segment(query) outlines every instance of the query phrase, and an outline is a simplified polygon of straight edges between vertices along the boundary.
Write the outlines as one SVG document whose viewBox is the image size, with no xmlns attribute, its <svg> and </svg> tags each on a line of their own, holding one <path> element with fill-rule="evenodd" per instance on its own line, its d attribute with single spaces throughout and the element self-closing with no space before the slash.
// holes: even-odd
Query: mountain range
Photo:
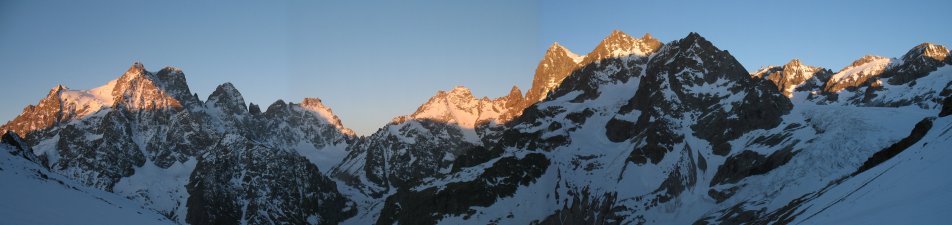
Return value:
<svg viewBox="0 0 952 225">
<path fill-rule="evenodd" d="M 952 55 L 946 47 L 923 42 L 897 58 L 866 55 L 838 71 L 804 64 L 799 59 L 749 72 L 729 53 L 695 32 L 666 44 L 648 34 L 638 38 L 615 30 L 586 55 L 579 55 L 554 42 L 539 62 L 530 88 L 524 93 L 514 85 L 508 95 L 495 98 L 478 97 L 462 85 L 436 94 L 411 114 L 397 117 L 369 136 L 357 136 L 318 98 L 305 98 L 297 103 L 278 100 L 265 108 L 245 101 L 233 84 L 225 83 L 204 99 L 190 91 L 183 71 L 172 66 L 150 72 L 138 61 L 116 79 L 90 90 L 73 90 L 61 85 L 52 88 L 46 97 L 0 127 L 3 137 L 0 146 L 0 193 L 8 200 L 0 204 L 0 219 L 15 224 L 58 224 L 79 221 L 100 224 L 720 224 L 931 224 L 944 222 L 943 213 L 952 207 L 952 179 L 942 178 L 952 167 L 952 133 Z"/>
</svg>

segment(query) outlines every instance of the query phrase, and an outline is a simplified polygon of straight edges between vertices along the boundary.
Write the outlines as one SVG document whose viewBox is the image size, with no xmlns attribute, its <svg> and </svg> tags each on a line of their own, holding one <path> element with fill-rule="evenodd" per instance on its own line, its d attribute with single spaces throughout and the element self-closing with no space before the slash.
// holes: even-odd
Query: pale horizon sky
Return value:
<svg viewBox="0 0 952 225">
<path fill-rule="evenodd" d="M 796 57 L 806 64 L 838 70 L 864 55 L 898 57 L 923 41 L 949 46 L 952 30 L 948 28 L 948 16 L 952 10 L 952 1 L 814 1 L 782 2 L 734 1 L 727 3 L 708 1 L 415 1 L 296 1 L 282 2 L 226 1 L 29 1 L 0 1 L 0 96 L 0 123 L 13 119 L 27 105 L 37 103 L 55 85 L 62 84 L 74 89 L 90 89 L 117 78 L 135 61 L 141 61 L 151 72 L 170 65 L 184 70 L 191 89 L 204 99 L 221 83 L 233 82 L 247 102 L 266 107 L 278 99 L 298 103 L 306 97 L 319 97 L 340 117 L 346 127 L 368 136 L 396 116 L 410 114 L 436 92 L 462 85 L 471 88 L 475 96 L 504 96 L 514 84 L 524 91 L 529 87 L 535 67 L 551 43 L 556 41 L 579 54 L 587 53 L 615 28 L 638 38 L 648 32 L 665 43 L 685 37 L 689 32 L 698 32 L 720 48 L 730 51 L 749 71 L 768 65 L 781 65 Z"/>
</svg>

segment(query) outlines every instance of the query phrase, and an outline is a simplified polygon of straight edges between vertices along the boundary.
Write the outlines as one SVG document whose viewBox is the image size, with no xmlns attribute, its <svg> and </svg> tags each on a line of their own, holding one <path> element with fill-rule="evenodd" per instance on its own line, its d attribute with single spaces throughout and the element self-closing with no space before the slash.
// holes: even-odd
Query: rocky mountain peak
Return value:
<svg viewBox="0 0 952 225">
<path fill-rule="evenodd" d="M 776 85 L 778 89 L 787 97 L 792 97 L 794 91 L 799 88 L 812 89 L 817 88 L 828 79 L 832 72 L 826 69 L 819 67 L 814 67 L 805 65 L 798 59 L 793 59 L 783 66 L 763 69 L 753 76 L 769 80 Z M 816 76 L 818 76 L 816 81 L 810 81 Z"/>
<path fill-rule="evenodd" d="M 522 98 L 522 92 L 519 88 L 518 86 L 514 85 L 511 89 L 509 93 L 506 97 L 507 98 L 511 99 L 518 98 Z"/>
<path fill-rule="evenodd" d="M 888 59 L 887 57 L 872 55 L 867 55 L 858 59 L 853 62 L 848 66 L 840 70 L 842 71 L 847 69 L 850 68 L 861 66 L 865 64 L 879 60 L 884 60 Z"/>
<path fill-rule="evenodd" d="M 751 78 L 746 72 L 738 72 L 738 69 L 746 71 L 734 57 L 724 50 L 720 50 L 704 37 L 697 33 L 692 32 L 684 38 L 668 44 L 663 52 L 659 52 L 661 58 L 672 59 L 664 62 L 664 64 L 677 66 L 693 73 L 680 73 L 684 75 L 703 75 L 703 79 L 708 82 L 712 82 L 717 79 L 724 78 L 731 80 L 742 80 Z M 721 73 L 713 73 L 711 68 L 719 67 L 725 71 Z"/>
<path fill-rule="evenodd" d="M 241 94 L 229 81 L 218 86 L 212 94 L 210 94 L 206 102 L 206 107 L 213 108 L 217 108 L 225 112 L 232 114 L 242 114 L 248 111 L 246 107 L 245 102 Z"/>
<path fill-rule="evenodd" d="M 615 115 L 625 115 L 636 110 L 641 112 L 637 119 L 631 120 L 612 119 L 606 126 L 608 139 L 617 142 L 628 140 L 640 135 L 648 141 L 633 152 L 629 159 L 636 163 L 659 163 L 667 151 L 673 151 L 673 144 L 681 138 L 677 131 L 681 127 L 692 127 L 695 136 L 709 141 L 715 154 L 723 155 L 728 153 L 730 148 L 728 142 L 751 130 L 771 128 L 778 125 L 781 117 L 788 112 L 792 106 L 789 99 L 785 98 L 771 85 L 751 77 L 737 60 L 726 51 L 719 49 L 697 33 L 692 33 L 686 37 L 667 44 L 652 56 L 647 63 L 645 75 L 641 77 L 640 86 L 634 96 Z"/>
<path fill-rule="evenodd" d="M 655 39 L 649 34 L 644 35 L 645 38 L 639 39 L 633 37 L 619 30 L 613 30 L 611 34 L 602 40 L 591 53 L 586 56 L 581 65 L 586 65 L 591 63 L 595 63 L 602 60 L 610 58 L 619 58 L 633 56 L 644 57 L 656 51 L 662 44 L 659 40 Z"/>
<path fill-rule="evenodd" d="M 825 85 L 824 83 L 823 91 L 830 93 L 834 93 L 850 87 L 855 87 L 861 85 L 872 78 L 880 76 L 892 62 L 891 59 L 881 56 L 867 55 L 855 61 L 848 66 L 835 73 Z"/>
<path fill-rule="evenodd" d="M 49 91 L 47 96 L 51 96 L 58 95 L 63 91 L 68 89 L 66 86 L 59 84 L 58 85 L 54 87 Z"/>
<path fill-rule="evenodd" d="M 943 66 L 948 65 L 952 65 L 952 61 L 949 57 L 950 52 L 946 47 L 930 43 L 924 43 L 914 47 L 901 57 L 902 58 L 892 65 L 883 73 L 883 77 L 891 78 L 887 81 L 894 85 L 905 84 L 921 77 L 923 77 Z"/>
<path fill-rule="evenodd" d="M 577 54 L 571 51 L 567 48 L 561 45 L 557 42 L 553 42 L 553 43 L 547 50 L 544 57 L 545 58 L 561 59 L 565 58 L 570 59 L 576 63 L 579 63 L 584 57 Z"/>
<path fill-rule="evenodd" d="M 802 65 L 802 64 L 800 60 L 796 58 L 792 59 L 788 62 L 788 63 L 783 66 L 788 67 L 792 67 L 790 68 L 801 67 Z"/>
<path fill-rule="evenodd" d="M 328 107 L 324 105 L 321 99 L 314 97 L 307 97 L 301 102 L 301 106 L 306 108 L 315 109 L 325 109 L 329 111 L 331 110 Z"/>
<path fill-rule="evenodd" d="M 613 43 L 630 41 L 634 41 L 636 39 L 634 38 L 620 30 L 615 29 L 605 38 L 603 40 L 601 44 Z"/>
<path fill-rule="evenodd" d="M 500 120 L 501 115 L 505 114 L 511 110 L 523 110 L 521 103 L 514 109 L 506 107 L 507 103 L 518 103 L 522 100 L 521 95 L 516 87 L 516 93 L 510 92 L 514 99 L 507 97 L 492 99 L 486 97 L 478 98 L 473 95 L 470 89 L 462 86 L 458 86 L 449 91 L 439 91 L 425 103 L 418 108 L 412 115 L 394 118 L 393 122 L 398 123 L 411 119 L 416 119 L 436 121 L 441 123 L 454 124 L 464 128 L 475 128 L 481 121 L 496 120 Z M 521 97 L 514 97 L 517 95 Z"/>
<path fill-rule="evenodd" d="M 288 104 L 283 100 L 280 99 L 269 105 L 265 112 L 265 114 L 272 114 L 280 112 L 284 112 L 287 111 Z"/>
<path fill-rule="evenodd" d="M 256 116 L 261 114 L 262 113 L 259 105 L 253 103 L 249 103 L 248 109 L 249 107 L 249 113 L 252 115 Z"/>
<path fill-rule="evenodd" d="M 447 92 L 442 92 L 449 96 L 454 96 L 463 98 L 468 97 L 473 97 L 471 90 L 465 86 L 459 85 L 460 86 L 456 86 L 451 90 Z"/>
<path fill-rule="evenodd" d="M 902 59 L 904 61 L 921 60 L 930 59 L 934 61 L 945 61 L 951 51 L 944 46 L 926 42 L 918 45 L 913 48 L 903 55 Z"/>
<path fill-rule="evenodd" d="M 300 107 L 315 114 L 329 124 L 333 126 L 340 132 L 346 135 L 350 136 L 354 136 L 355 134 L 351 129 L 344 127 L 342 122 L 337 115 L 333 113 L 332 109 L 324 104 L 321 99 L 314 97 L 305 98 L 300 104 Z"/>
<path fill-rule="evenodd" d="M 642 37 L 641 39 L 644 40 L 657 40 L 657 39 L 653 37 L 650 33 L 645 33 Z"/>
<path fill-rule="evenodd" d="M 179 69 L 172 67 L 165 67 L 156 74 L 145 70 L 144 65 L 139 62 L 135 62 L 116 82 L 111 94 L 113 98 L 114 106 L 135 111 L 142 110 L 171 109 L 180 109 L 198 102 L 198 99 L 191 94 L 188 87 L 183 74 Z"/>
<path fill-rule="evenodd" d="M 139 61 L 135 61 L 125 73 L 126 74 L 140 74 L 144 72 L 145 72 L 145 68 L 143 64 Z"/>
<path fill-rule="evenodd" d="M 544 99 L 550 91 L 554 89 L 568 76 L 579 67 L 579 63 L 583 58 L 570 51 L 557 43 L 554 43 L 547 51 L 545 55 L 538 65 L 534 75 L 532 85 L 526 94 L 527 105 Z"/>
</svg>

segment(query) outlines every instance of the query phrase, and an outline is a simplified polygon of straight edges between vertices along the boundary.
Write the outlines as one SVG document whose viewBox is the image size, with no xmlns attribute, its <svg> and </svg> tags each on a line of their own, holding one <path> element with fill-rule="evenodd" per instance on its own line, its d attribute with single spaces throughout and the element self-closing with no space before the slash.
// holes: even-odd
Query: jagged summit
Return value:
<svg viewBox="0 0 952 225">
<path fill-rule="evenodd" d="M 307 97 L 300 103 L 300 107 L 315 114 L 326 122 L 334 127 L 339 132 L 345 135 L 351 137 L 355 136 L 355 132 L 349 128 L 345 127 L 340 118 L 335 114 L 334 114 L 332 109 L 324 104 L 321 99 L 314 97 Z"/>
<path fill-rule="evenodd" d="M 139 61 L 134 61 L 132 65 L 127 69 L 126 74 L 134 74 L 141 73 L 146 70 L 144 64 Z"/>
<path fill-rule="evenodd" d="M 47 96 L 50 96 L 57 95 L 64 90 L 68 90 L 68 87 L 64 86 L 66 85 L 59 84 L 54 87 L 48 92 Z"/>
<path fill-rule="evenodd" d="M 516 85 L 513 85 L 510 91 L 509 97 L 510 96 L 522 96 L 522 92 L 520 88 Z"/>
<path fill-rule="evenodd" d="M 894 85 L 904 84 L 925 76 L 941 67 L 948 65 L 952 65 L 952 58 L 949 58 L 950 52 L 945 46 L 929 43 L 924 43 L 914 47 L 901 57 L 902 58 L 888 68 L 888 70 L 883 72 L 883 77 L 889 77 L 888 83 Z"/>
<path fill-rule="evenodd" d="M 584 56 L 581 56 L 573 52 L 567 48 L 561 45 L 557 42 L 553 42 L 553 44 L 546 50 L 545 57 L 567 57 L 571 59 L 576 63 L 581 62 L 584 58 Z"/>
<path fill-rule="evenodd" d="M 10 130 L 1 142 L 33 147 L 14 154 L 35 153 L 29 162 L 44 165 L 23 175 L 47 170 L 128 199 L 182 224 L 267 224 L 284 222 L 318 224 L 621 224 L 821 223 L 808 216 L 856 205 L 842 200 L 843 194 L 859 190 L 888 196 L 894 189 L 864 185 L 877 176 L 896 178 L 928 170 L 907 167 L 931 162 L 929 155 L 908 155 L 909 151 L 948 149 L 949 143 L 942 130 L 950 126 L 949 117 L 933 117 L 940 101 L 945 109 L 952 108 L 948 49 L 934 44 L 921 44 L 899 58 L 867 56 L 840 71 L 836 80 L 827 82 L 834 72 L 796 58 L 751 74 L 732 56 L 696 32 L 663 45 L 649 34 L 636 38 L 616 30 L 583 58 L 554 42 L 538 65 L 532 86 L 525 91 L 514 85 L 504 97 L 481 97 L 461 85 L 437 93 L 410 115 L 400 117 L 368 136 L 356 137 L 320 98 L 304 98 L 300 103 L 278 100 L 263 113 L 257 104 L 247 104 L 233 83 L 219 84 L 203 103 L 189 91 L 182 70 L 168 66 L 152 73 L 137 61 L 118 79 L 92 90 L 71 90 L 61 85 L 51 88 L 47 97 L 0 130 Z M 860 165 L 883 160 L 881 152 L 891 153 L 904 145 L 910 149 L 868 172 L 851 173 Z M 857 82 L 837 92 L 824 93 L 820 86 Z M 921 178 L 930 190 L 939 187 L 929 175 Z M 13 137 L 26 130 L 22 142 Z M 166 108 L 173 101 L 182 107 Z"/>
<path fill-rule="evenodd" d="M 642 37 L 641 39 L 644 40 L 655 40 L 655 39 L 651 34 L 646 32 Z"/>
<path fill-rule="evenodd" d="M 470 89 L 462 85 L 458 85 L 456 86 L 448 92 L 445 92 L 446 94 L 462 96 L 472 96 L 472 93 Z"/>
<path fill-rule="evenodd" d="M 480 113 L 480 105 L 482 101 L 473 96 L 471 90 L 463 86 L 456 86 L 449 91 L 445 91 L 441 90 L 422 105 L 412 114 L 407 117 L 399 117 L 394 121 L 402 121 L 408 119 L 424 119 L 456 124 L 465 128 L 474 128 Z"/>
<path fill-rule="evenodd" d="M 698 33 L 696 32 L 690 32 L 686 37 L 676 41 L 677 42 L 682 44 L 679 45 L 683 46 L 692 44 L 696 44 L 700 45 L 697 47 L 706 48 L 716 48 L 713 43 L 709 41 L 704 37 Z"/>
<path fill-rule="evenodd" d="M 579 56 L 555 42 L 546 52 L 543 58 L 539 63 L 533 77 L 532 86 L 526 91 L 526 99 L 530 104 L 544 99 L 548 93 L 556 87 L 579 66 L 580 61 L 584 60 L 584 57 Z"/>
<path fill-rule="evenodd" d="M 792 97 L 795 90 L 808 90 L 819 89 L 829 78 L 832 74 L 832 71 L 821 67 L 816 67 L 804 65 L 799 59 L 794 58 L 786 64 L 782 66 L 777 66 L 767 67 L 756 72 L 751 76 L 766 79 L 775 84 L 778 89 L 787 97 Z"/>
<path fill-rule="evenodd" d="M 641 57 L 646 56 L 657 50 L 662 44 L 659 40 L 655 39 L 649 34 L 644 35 L 644 39 L 637 39 L 619 30 L 613 30 L 612 33 L 602 40 L 585 58 L 582 62 L 582 65 L 586 65 L 591 63 L 595 63 L 608 58 L 618 58 L 632 56 L 636 56 Z"/>
<path fill-rule="evenodd" d="M 199 107 L 199 100 L 191 93 L 184 75 L 179 69 L 172 67 L 166 67 L 156 73 L 148 72 L 141 62 L 135 62 L 121 77 L 117 79 L 111 94 L 113 98 L 113 105 L 136 111 L 141 110 L 169 109 L 173 110 L 186 109 L 195 109 Z"/>
<path fill-rule="evenodd" d="M 918 60 L 918 58 L 927 58 L 931 59 L 935 61 L 942 61 L 946 60 L 949 55 L 950 51 L 944 46 L 927 42 L 925 42 L 916 46 L 903 55 L 902 60 Z"/>
<path fill-rule="evenodd" d="M 798 67 L 802 66 L 801 60 L 797 58 L 793 58 L 795 59 L 791 59 L 786 65 L 785 63 L 785 67 Z"/>
<path fill-rule="evenodd" d="M 244 100 L 240 92 L 229 81 L 220 85 L 210 94 L 205 103 L 207 109 L 218 109 L 225 113 L 236 115 L 242 114 L 248 110 Z"/>
</svg>

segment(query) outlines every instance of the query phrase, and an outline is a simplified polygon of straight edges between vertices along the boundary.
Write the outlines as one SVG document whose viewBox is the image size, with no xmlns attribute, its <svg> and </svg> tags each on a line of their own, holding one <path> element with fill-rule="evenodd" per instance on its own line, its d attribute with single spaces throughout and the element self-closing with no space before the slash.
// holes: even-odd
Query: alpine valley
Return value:
<svg viewBox="0 0 952 225">
<path fill-rule="evenodd" d="M 56 85 L 43 99 L 0 127 L 0 223 L 21 224 L 228 224 L 842 224 L 932 224 L 943 220 L 952 207 L 952 162 L 952 61 L 948 48 L 924 42 L 898 57 L 864 56 L 839 70 L 806 65 L 798 59 L 750 72 L 731 55 L 697 33 L 665 43 L 647 34 L 639 38 L 615 30 L 589 53 L 580 56 L 555 42 L 545 53 L 526 92 L 514 86 L 508 95 L 495 98 L 478 97 L 462 85 L 436 94 L 411 114 L 397 117 L 369 136 L 356 136 L 319 98 L 305 98 L 297 102 L 277 101 L 265 107 L 246 102 L 233 84 L 225 83 L 204 99 L 191 91 L 182 70 L 170 66 L 152 72 L 138 61 L 117 78 L 91 90 L 75 90 Z"/>
</svg>

